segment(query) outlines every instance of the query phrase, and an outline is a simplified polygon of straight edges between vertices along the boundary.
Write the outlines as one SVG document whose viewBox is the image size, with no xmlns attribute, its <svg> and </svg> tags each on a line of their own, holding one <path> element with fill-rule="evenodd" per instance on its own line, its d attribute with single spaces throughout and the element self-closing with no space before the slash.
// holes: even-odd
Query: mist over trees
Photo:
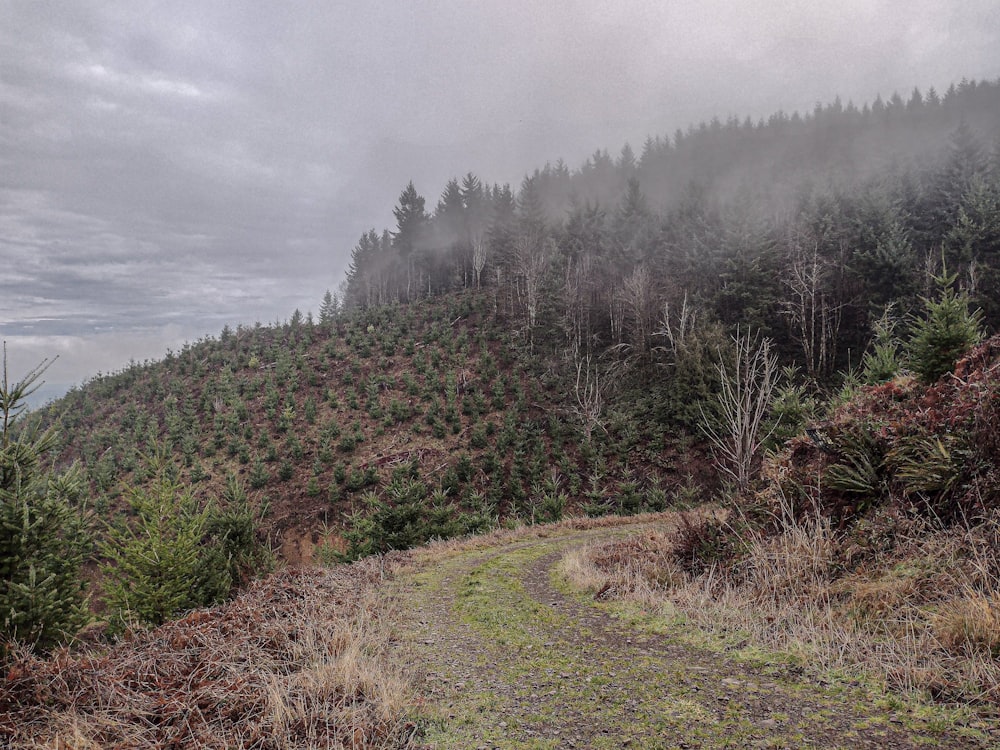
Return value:
<svg viewBox="0 0 1000 750">
<path fill-rule="evenodd" d="M 497 311 L 533 346 L 538 327 L 561 332 L 560 346 L 577 360 L 612 349 L 626 362 L 645 362 L 674 354 L 666 336 L 682 310 L 700 325 L 747 326 L 774 340 L 783 359 L 794 363 L 819 380 L 858 362 L 887 306 L 902 321 L 933 291 L 933 276 L 946 268 L 990 330 L 1000 325 L 1000 98 L 1000 82 L 963 81 L 941 94 L 932 89 L 858 105 L 837 100 L 805 114 L 778 112 L 765 120 L 714 119 L 671 135 L 648 137 L 638 154 L 627 144 L 615 156 L 599 149 L 577 170 L 559 161 L 527 174 L 519 186 L 488 184 L 472 173 L 449 181 L 432 210 L 411 181 L 398 196 L 394 228 L 364 233 L 354 249 L 341 301 L 362 307 L 406 301 L 459 289 L 490 289 Z"/>
</svg>

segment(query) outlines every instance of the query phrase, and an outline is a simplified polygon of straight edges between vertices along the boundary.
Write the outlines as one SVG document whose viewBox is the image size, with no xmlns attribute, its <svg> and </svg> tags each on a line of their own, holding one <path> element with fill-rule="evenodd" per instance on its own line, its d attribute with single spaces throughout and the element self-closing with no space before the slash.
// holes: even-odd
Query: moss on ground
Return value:
<svg viewBox="0 0 1000 750">
<path fill-rule="evenodd" d="M 878 703 L 879 695 L 869 687 L 806 677 L 791 655 L 763 652 L 732 635 L 726 638 L 691 630 L 681 617 L 648 612 L 636 604 L 599 602 L 573 591 L 553 571 L 561 553 L 569 546 L 620 529 L 585 532 L 567 531 L 549 538 L 515 542 L 490 550 L 472 550 L 428 563 L 400 581 L 400 592 L 411 615 L 408 631 L 412 662 L 426 670 L 427 704 L 422 716 L 425 748 L 684 747 L 719 748 L 876 747 L 985 747 L 975 732 L 958 726 L 945 711 L 922 712 L 902 701 L 894 709 Z"/>
</svg>

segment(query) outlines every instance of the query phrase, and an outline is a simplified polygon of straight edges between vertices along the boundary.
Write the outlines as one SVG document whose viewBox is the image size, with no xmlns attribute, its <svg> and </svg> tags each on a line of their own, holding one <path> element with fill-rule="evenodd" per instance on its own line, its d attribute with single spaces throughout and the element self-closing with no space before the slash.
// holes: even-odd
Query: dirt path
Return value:
<svg viewBox="0 0 1000 750">
<path fill-rule="evenodd" d="M 759 659 L 752 663 L 687 645 L 668 630 L 638 627 L 615 615 L 614 608 L 568 593 L 553 570 L 568 547 L 637 530 L 633 527 L 559 532 L 550 537 L 508 543 L 491 549 L 458 553 L 442 559 L 417 558 L 416 568 L 399 576 L 397 592 L 402 611 L 405 652 L 423 687 L 426 748 L 852 748 L 983 747 L 947 724 L 926 718 L 893 699 L 877 699 L 861 688 L 808 680 L 776 659 Z"/>
</svg>

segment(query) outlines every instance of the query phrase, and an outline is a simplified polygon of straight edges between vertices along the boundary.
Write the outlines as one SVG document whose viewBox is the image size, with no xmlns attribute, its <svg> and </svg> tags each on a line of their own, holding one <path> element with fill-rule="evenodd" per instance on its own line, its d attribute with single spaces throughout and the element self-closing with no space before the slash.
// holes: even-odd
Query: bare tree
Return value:
<svg viewBox="0 0 1000 750">
<path fill-rule="evenodd" d="M 515 245 L 515 271 L 517 275 L 516 290 L 522 304 L 525 315 L 529 342 L 533 342 L 533 336 L 542 302 L 542 294 L 545 277 L 553 254 L 551 241 L 526 235 L 517 237 Z"/>
<path fill-rule="evenodd" d="M 674 316 L 671 311 L 669 301 L 664 302 L 658 328 L 653 335 L 665 337 L 667 344 L 665 348 L 676 358 L 688 348 L 694 336 L 697 324 L 697 310 L 689 302 L 687 293 L 685 292 L 678 315 Z"/>
<path fill-rule="evenodd" d="M 593 262 L 591 256 L 583 255 L 577 258 L 568 258 L 565 267 L 563 284 L 558 297 L 560 305 L 560 324 L 570 346 L 574 360 L 583 352 L 589 352 L 591 347 L 590 298 L 593 292 Z"/>
<path fill-rule="evenodd" d="M 476 289 L 480 288 L 481 275 L 486 265 L 488 257 L 488 244 L 483 233 L 478 233 L 472 237 L 472 264 Z"/>
<path fill-rule="evenodd" d="M 831 294 L 829 279 L 832 264 L 820 254 L 819 240 L 802 232 L 793 237 L 790 246 L 789 275 L 784 282 L 791 295 L 785 304 L 785 312 L 791 322 L 793 333 L 800 343 L 808 375 L 815 376 L 828 373 L 834 365 L 843 309 L 844 305 Z"/>
<path fill-rule="evenodd" d="M 767 417 L 779 374 L 777 355 L 772 350 L 772 341 L 766 338 L 759 340 L 748 332 L 737 331 L 733 339 L 735 347 L 733 362 L 728 364 L 720 351 L 720 360 L 717 366 L 721 382 L 718 398 L 721 420 L 717 426 L 703 414 L 703 428 L 718 456 L 721 460 L 720 469 L 733 480 L 741 493 L 748 489 L 762 454 L 762 446 L 770 435 L 770 431 L 764 432 L 764 421 Z"/>
<path fill-rule="evenodd" d="M 610 291 L 608 302 L 610 324 L 612 340 L 616 346 L 622 344 L 624 340 L 624 328 L 626 313 L 626 306 L 623 293 L 622 295 L 619 287 L 616 284 Z"/>
<path fill-rule="evenodd" d="M 625 277 L 619 292 L 624 311 L 629 325 L 630 343 L 632 351 L 635 355 L 642 356 L 647 352 L 655 318 L 653 277 L 644 265 L 638 265 L 629 276 Z"/>
<path fill-rule="evenodd" d="M 570 408 L 580 421 L 583 427 L 585 439 L 589 442 L 595 429 L 604 429 L 602 419 L 605 403 L 605 395 L 606 381 L 602 377 L 597 365 L 592 363 L 589 353 L 586 357 L 581 358 L 577 356 L 575 360 L 576 370 L 576 380 L 574 394 L 576 403 Z"/>
</svg>

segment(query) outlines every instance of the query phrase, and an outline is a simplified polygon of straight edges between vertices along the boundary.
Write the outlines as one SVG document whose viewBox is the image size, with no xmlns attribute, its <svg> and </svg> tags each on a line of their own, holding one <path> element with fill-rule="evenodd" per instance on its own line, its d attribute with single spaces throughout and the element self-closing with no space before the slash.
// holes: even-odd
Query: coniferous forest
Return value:
<svg viewBox="0 0 1000 750">
<path fill-rule="evenodd" d="M 836 100 L 805 114 L 777 112 L 767 120 L 714 119 L 671 135 L 648 138 L 638 154 L 627 144 L 614 156 L 600 149 L 575 170 L 560 161 L 532 171 L 518 187 L 491 184 L 472 173 L 448 182 L 434 206 L 409 183 L 397 198 L 395 228 L 364 233 L 354 250 L 342 299 L 348 306 L 370 307 L 465 289 L 488 289 L 497 311 L 528 344 L 542 334 L 550 348 L 563 348 L 576 359 L 605 354 L 625 363 L 648 363 L 663 355 L 667 332 L 683 324 L 743 326 L 775 340 L 784 361 L 821 383 L 858 364 L 882 315 L 904 322 L 933 291 L 932 274 L 948 270 L 993 331 L 1000 321 L 997 217 L 1000 144 L 1000 82 L 963 82 L 940 95 L 934 89 L 857 105 Z"/>
</svg>

